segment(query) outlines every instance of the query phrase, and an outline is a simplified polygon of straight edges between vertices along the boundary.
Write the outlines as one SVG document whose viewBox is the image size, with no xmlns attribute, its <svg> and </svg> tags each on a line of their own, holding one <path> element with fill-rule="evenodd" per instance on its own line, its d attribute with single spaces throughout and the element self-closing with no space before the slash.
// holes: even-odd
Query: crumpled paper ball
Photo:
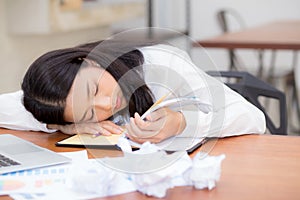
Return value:
<svg viewBox="0 0 300 200">
<path fill-rule="evenodd" d="M 164 158 L 170 160 L 169 164 L 163 168 L 158 170 L 151 173 L 140 174 L 136 174 L 132 175 L 132 179 L 138 191 L 139 191 L 150 196 L 154 196 L 160 198 L 165 197 L 166 193 L 169 188 L 173 188 L 174 186 L 178 186 L 178 182 L 182 185 L 186 185 L 186 182 L 182 183 L 185 180 L 177 181 L 182 178 L 182 174 L 190 168 L 191 168 L 192 164 L 191 158 L 187 154 L 183 154 L 179 152 L 168 155 L 166 153 Z M 173 163 L 172 161 L 173 158 Z"/>
<path fill-rule="evenodd" d="M 67 187 L 74 191 L 78 192 L 79 193 L 91 193 L 96 194 L 100 196 L 106 196 L 110 195 L 110 189 L 111 185 L 110 184 L 114 178 L 115 174 L 114 171 L 108 169 L 103 166 L 97 162 L 81 162 L 83 163 L 78 163 L 70 168 L 68 173 L 69 173 L 66 183 Z"/>
<path fill-rule="evenodd" d="M 144 175 L 140 174 L 141 175 L 135 175 L 133 179 L 134 183 L 135 184 L 138 191 L 149 196 L 153 196 L 155 197 L 162 198 L 166 196 L 166 193 L 168 189 L 173 187 L 173 185 L 171 179 L 172 177 L 167 175 L 159 174 Z"/>
<path fill-rule="evenodd" d="M 71 190 L 81 193 L 90 194 L 95 194 L 99 197 L 109 196 L 128 192 L 137 191 L 147 195 L 159 198 L 165 197 L 168 189 L 177 186 L 183 186 L 192 185 L 197 189 L 202 189 L 206 188 L 210 189 L 214 188 L 220 177 L 221 171 L 221 163 L 226 155 L 214 156 L 210 156 L 200 152 L 192 159 L 185 151 L 168 154 L 164 151 L 160 150 L 157 146 L 148 142 L 141 145 L 140 149 L 133 152 L 127 140 L 120 140 L 119 144 L 124 153 L 124 157 L 109 157 L 98 159 L 89 160 L 89 162 L 84 162 L 74 163 L 70 169 L 68 178 L 66 183 Z"/>
<path fill-rule="evenodd" d="M 217 156 L 209 156 L 206 154 L 199 152 L 194 158 L 192 168 L 185 173 L 184 176 L 187 181 L 189 185 L 193 185 L 196 189 L 201 189 L 208 188 L 209 190 L 213 189 L 216 185 L 216 183 L 219 179 L 221 174 L 221 162 L 225 159 L 225 155 L 224 154 Z"/>
<path fill-rule="evenodd" d="M 130 176 L 132 180 L 138 191 L 142 193 L 147 195 L 156 197 L 161 198 L 165 196 L 168 189 L 176 186 L 174 179 L 176 177 L 181 177 L 184 172 L 192 166 L 192 161 L 186 152 L 176 152 L 168 155 L 165 151 L 161 151 L 156 145 L 146 142 L 142 144 L 139 150 L 133 152 L 127 149 L 129 144 L 124 141 L 120 141 L 119 145 L 120 145 L 124 153 L 124 159 L 128 159 L 132 158 L 132 163 L 137 162 L 137 160 L 141 159 L 144 165 L 157 167 L 152 171 L 146 170 L 145 173 L 132 173 Z M 152 165 L 154 161 L 158 165 Z M 147 159 L 146 155 L 150 155 Z M 132 157 L 133 153 L 135 156 Z M 125 152 L 123 149 L 126 149 Z"/>
</svg>

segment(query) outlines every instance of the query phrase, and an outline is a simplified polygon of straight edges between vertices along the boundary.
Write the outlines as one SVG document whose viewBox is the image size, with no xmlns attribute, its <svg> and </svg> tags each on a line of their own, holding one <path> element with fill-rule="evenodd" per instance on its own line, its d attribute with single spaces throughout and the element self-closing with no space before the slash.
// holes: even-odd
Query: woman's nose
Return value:
<svg viewBox="0 0 300 200">
<path fill-rule="evenodd" d="M 109 96 L 97 96 L 96 98 L 95 96 L 94 102 L 94 106 L 96 110 L 111 110 L 112 107 L 111 102 L 112 104 L 111 99 Z"/>
</svg>

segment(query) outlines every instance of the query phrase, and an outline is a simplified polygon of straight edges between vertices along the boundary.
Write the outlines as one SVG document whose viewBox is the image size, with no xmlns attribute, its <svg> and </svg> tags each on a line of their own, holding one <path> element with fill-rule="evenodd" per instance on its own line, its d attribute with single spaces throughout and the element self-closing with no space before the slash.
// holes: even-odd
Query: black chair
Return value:
<svg viewBox="0 0 300 200">
<path fill-rule="evenodd" d="M 269 84 L 259 79 L 247 72 L 233 71 L 220 71 L 222 72 L 214 71 L 208 71 L 207 73 L 212 76 L 216 77 L 233 78 L 235 79 L 235 83 L 227 82 L 224 83 L 240 94 L 259 109 L 262 110 L 265 115 L 266 119 L 266 125 L 271 134 L 282 135 L 287 135 L 287 116 L 286 101 L 285 94 L 275 88 Z M 280 126 L 276 127 L 273 122 L 269 115 L 266 111 L 264 107 L 259 101 L 258 98 L 261 96 L 276 99 L 279 101 L 280 121 Z"/>
<path fill-rule="evenodd" d="M 283 91 L 288 95 L 292 97 L 287 99 L 288 112 L 288 116 L 292 117 L 295 112 L 295 118 L 300 119 L 300 100 L 297 93 L 297 87 L 295 81 L 295 69 L 297 65 L 298 55 L 297 51 L 292 51 L 292 62 L 291 69 L 286 70 L 284 66 L 276 67 L 276 59 L 281 53 L 276 50 L 272 50 L 270 56 L 270 66 L 268 70 L 265 70 L 264 58 L 265 50 L 259 49 L 254 52 L 255 58 L 259 64 L 256 69 L 254 73 L 258 77 L 275 86 L 279 84 L 279 80 L 283 80 Z M 242 16 L 235 9 L 231 8 L 224 8 L 217 11 L 216 15 L 218 24 L 223 33 L 225 33 L 244 29 L 246 28 L 246 24 Z M 229 70 L 243 71 L 247 71 L 244 64 L 243 59 L 236 49 L 228 49 L 229 66 Z M 292 122 L 289 127 L 292 131 L 300 133 L 300 129 L 293 126 Z M 265 104 L 268 105 L 268 99 Z M 264 109 L 268 109 L 267 107 Z"/>
</svg>

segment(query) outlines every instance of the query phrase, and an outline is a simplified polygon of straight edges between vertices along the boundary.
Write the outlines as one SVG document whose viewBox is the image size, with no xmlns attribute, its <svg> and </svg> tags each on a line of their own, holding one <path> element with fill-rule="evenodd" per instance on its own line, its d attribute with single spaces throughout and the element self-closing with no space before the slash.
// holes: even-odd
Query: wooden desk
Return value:
<svg viewBox="0 0 300 200">
<path fill-rule="evenodd" d="M 251 49 L 267 49 L 296 50 L 300 50 L 300 20 L 294 20 L 292 21 L 280 21 L 266 24 L 256 27 L 242 30 L 242 31 L 228 33 L 218 36 L 198 41 L 192 45 L 195 47 L 199 46 L 210 48 L 223 48 L 232 49 L 236 48 Z"/>
<path fill-rule="evenodd" d="M 300 137 L 292 136 L 258 135 L 244 135 L 246 136 L 232 137 L 218 140 L 210 155 L 219 155 L 223 153 L 227 156 L 222 164 L 221 178 L 217 185 L 217 187 L 210 191 L 206 190 L 197 190 L 190 187 L 177 187 L 169 190 L 165 199 L 196 199 L 233 200 L 237 199 L 250 200 L 283 199 L 294 200 L 299 199 L 300 195 L 299 185 L 300 181 Z M 10 130 L 0 129 L 0 133 L 10 133 L 55 151 L 70 151 L 79 150 L 76 148 L 69 148 L 55 147 L 55 142 L 66 137 L 65 135 L 57 133 L 49 134 L 34 132 L 8 131 Z M 138 199 L 145 199 L 149 200 L 154 198 L 147 197 L 137 192 L 115 196 L 101 199 L 117 200 Z M 8 196 L 0 198 L 1 199 L 10 199 Z M 209 143 L 201 147 L 204 148 L 210 145 Z"/>
</svg>

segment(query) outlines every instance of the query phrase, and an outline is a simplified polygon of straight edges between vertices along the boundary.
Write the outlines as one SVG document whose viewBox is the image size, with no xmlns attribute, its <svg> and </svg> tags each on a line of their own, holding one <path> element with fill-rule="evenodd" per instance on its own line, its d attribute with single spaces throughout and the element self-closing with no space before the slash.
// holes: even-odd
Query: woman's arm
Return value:
<svg viewBox="0 0 300 200">
<path fill-rule="evenodd" d="M 194 65 L 186 53 L 176 48 L 164 48 L 164 46 L 148 47 L 142 50 L 143 54 L 145 58 L 146 64 L 161 65 L 155 69 L 161 72 L 154 73 L 151 77 L 151 71 L 145 71 L 146 82 L 150 83 L 157 82 L 161 85 L 165 84 L 165 88 L 170 87 L 175 89 L 175 93 L 180 95 L 192 92 L 192 94 L 202 100 L 206 104 L 211 105 L 212 109 L 210 112 L 203 112 L 196 107 L 184 108 L 179 111 L 184 115 L 185 127 L 179 134 L 174 132 L 170 135 L 177 135 L 177 137 L 204 137 L 208 136 L 215 137 L 222 137 L 253 133 L 264 133 L 266 128 L 265 118 L 263 113 L 257 108 L 246 100 L 241 96 L 216 79 L 209 76 Z M 135 134 L 141 137 L 142 133 L 136 133 L 134 126 L 140 128 L 140 132 L 146 131 L 143 123 L 139 122 L 136 116 L 129 126 L 131 137 L 136 140 L 139 138 L 133 135 Z M 167 92 L 163 89 L 155 86 L 151 88 L 154 94 L 158 98 Z M 170 73 L 163 73 L 162 68 L 169 69 Z M 172 127 L 168 123 L 164 123 L 165 126 Z M 160 130 L 164 130 L 164 127 L 160 127 Z M 150 141 L 155 141 L 150 138 L 147 139 Z M 170 111 L 165 113 L 173 114 Z M 174 121 L 174 125 L 179 122 Z M 163 78 L 164 83 L 160 82 Z M 172 86 L 173 83 L 178 85 Z"/>
<path fill-rule="evenodd" d="M 16 130 L 37 131 L 41 131 L 51 133 L 51 132 L 55 132 L 57 130 L 52 130 L 47 128 L 46 124 L 41 123 L 34 118 L 31 113 L 26 110 L 22 103 L 23 92 L 21 90 L 16 92 L 10 93 L 1 94 L 0 97 L 0 127 L 10 129 Z"/>
<path fill-rule="evenodd" d="M 66 134 L 86 133 L 93 134 L 98 134 L 100 133 L 104 135 L 116 134 L 120 134 L 123 129 L 110 121 L 106 121 L 91 123 L 72 124 L 66 125 L 49 125 L 42 123 L 35 119 L 31 113 L 26 110 L 22 102 L 23 93 L 21 90 L 16 92 L 10 93 L 0 94 L 0 127 L 14 130 L 37 131 L 41 131 L 45 132 L 50 133 L 54 132 L 58 130 Z"/>
<path fill-rule="evenodd" d="M 108 120 L 104 120 L 106 121 L 98 122 L 90 122 L 73 124 L 63 125 L 49 124 L 47 127 L 50 129 L 56 129 L 66 134 L 71 134 L 69 135 L 80 133 L 84 133 L 94 135 L 99 135 L 99 134 L 103 135 L 108 136 L 112 134 L 121 134 L 124 130 L 119 126 Z"/>
<path fill-rule="evenodd" d="M 226 86 L 227 85 L 222 84 L 221 87 L 223 87 L 224 99 L 221 96 L 219 102 L 217 97 L 213 99 L 218 102 L 212 102 L 213 110 L 207 113 L 191 111 L 183 111 L 187 124 L 186 129 L 178 137 L 223 137 L 246 134 L 261 134 L 265 133 L 266 128 L 266 124 L 265 117 L 262 111 L 252 104 L 245 99 L 240 95 Z"/>
</svg>

